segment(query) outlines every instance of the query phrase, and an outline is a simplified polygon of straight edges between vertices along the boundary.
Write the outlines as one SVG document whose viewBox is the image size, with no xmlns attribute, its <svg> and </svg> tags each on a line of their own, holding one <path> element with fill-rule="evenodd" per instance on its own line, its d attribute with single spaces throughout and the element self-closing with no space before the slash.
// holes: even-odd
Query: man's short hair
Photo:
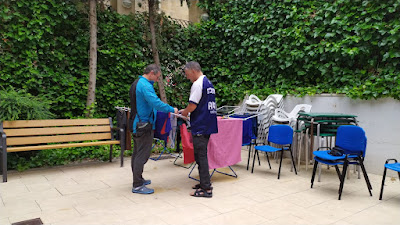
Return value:
<svg viewBox="0 0 400 225">
<path fill-rule="evenodd" d="M 160 67 L 158 65 L 154 64 L 151 64 L 147 66 L 144 71 L 144 74 L 148 74 L 152 71 L 156 74 L 161 71 Z"/>
<path fill-rule="evenodd" d="M 189 69 L 191 69 L 197 71 L 201 71 L 201 67 L 199 63 L 195 61 L 189 61 L 191 62 L 187 62 L 184 68 L 184 70 Z"/>
</svg>

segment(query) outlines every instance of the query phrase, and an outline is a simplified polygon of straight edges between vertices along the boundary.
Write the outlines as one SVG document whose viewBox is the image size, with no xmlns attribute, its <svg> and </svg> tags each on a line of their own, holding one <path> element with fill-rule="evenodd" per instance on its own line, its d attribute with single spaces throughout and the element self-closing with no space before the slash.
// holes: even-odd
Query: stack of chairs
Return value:
<svg viewBox="0 0 400 225">
<path fill-rule="evenodd" d="M 293 150 L 294 155 L 298 155 L 298 168 L 300 168 L 300 158 L 303 145 L 302 144 L 305 138 L 304 137 L 306 134 L 306 130 L 305 126 L 304 121 L 299 121 L 299 123 L 297 123 L 298 113 L 300 112 L 304 112 L 308 113 L 311 112 L 312 105 L 306 104 L 297 104 L 292 110 L 291 112 L 287 112 L 280 108 L 275 108 L 275 113 L 272 119 L 275 124 L 287 124 L 293 128 L 294 130 L 295 138 L 295 142 Z"/>
<path fill-rule="evenodd" d="M 276 108 L 283 108 L 283 95 L 277 94 L 273 94 L 268 96 L 265 100 L 261 100 L 255 95 L 246 96 L 240 105 L 234 110 L 232 114 L 227 116 L 238 117 L 247 120 L 252 118 L 256 118 L 257 125 L 255 129 L 250 142 L 243 142 L 243 146 L 249 146 L 249 155 L 248 160 L 247 169 L 249 169 L 249 160 L 251 156 L 252 146 L 257 145 L 263 145 L 267 143 L 267 140 L 269 128 L 272 124 L 271 118 L 274 114 Z M 247 132 L 243 132 L 244 135 Z"/>
<path fill-rule="evenodd" d="M 267 97 L 261 104 L 259 109 L 258 124 L 258 129 L 256 143 L 258 145 L 263 145 L 267 144 L 267 140 L 269 129 L 269 127 L 273 124 L 272 117 L 275 113 L 275 110 L 278 108 L 282 109 L 284 107 L 283 102 L 283 95 L 277 94 L 272 94 Z"/>
<path fill-rule="evenodd" d="M 279 124 L 289 124 L 293 129 L 296 125 L 298 114 L 300 112 L 304 112 L 308 113 L 311 112 L 312 105 L 304 104 L 297 104 L 293 109 L 291 112 L 287 112 L 280 108 L 277 108 L 276 107 L 274 116 L 272 118 L 273 121 Z"/>
</svg>

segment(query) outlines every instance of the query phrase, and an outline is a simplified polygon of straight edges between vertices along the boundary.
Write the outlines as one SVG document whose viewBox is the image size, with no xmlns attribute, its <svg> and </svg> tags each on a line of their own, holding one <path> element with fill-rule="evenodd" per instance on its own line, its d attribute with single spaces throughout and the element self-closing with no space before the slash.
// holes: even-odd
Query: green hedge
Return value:
<svg viewBox="0 0 400 225">
<path fill-rule="evenodd" d="M 237 104 L 247 92 L 264 97 L 272 93 L 301 95 L 319 93 L 344 93 L 351 97 L 365 99 L 385 97 L 400 98 L 399 60 L 400 56 L 400 3 L 394 0 L 380 1 L 272 1 L 240 0 L 235 1 L 204 1 L 201 5 L 209 12 L 210 20 L 185 29 L 173 23 L 164 16 L 158 18 L 157 24 L 160 36 L 158 42 L 168 101 L 174 106 L 183 107 L 187 101 L 190 84 L 182 75 L 182 67 L 186 61 L 193 60 L 199 61 L 217 89 L 217 105 Z M 34 96 L 46 96 L 52 103 L 51 111 L 59 118 L 73 118 L 82 116 L 85 108 L 88 78 L 89 27 L 86 2 L 49 0 L 50 1 L 6 0 L 0 4 L 0 86 L 6 89 L 12 87 L 16 90 L 22 89 Z M 98 62 L 95 117 L 106 117 L 115 115 L 114 106 L 129 106 L 128 90 L 130 85 L 152 60 L 149 35 L 146 15 L 120 15 L 106 8 L 105 12 L 98 9 Z"/>
<path fill-rule="evenodd" d="M 59 118 L 74 118 L 82 116 L 85 109 L 88 79 L 89 37 L 89 27 L 87 11 L 87 5 L 76 1 L 61 1 L 55 0 L 39 1 L 22 0 L 18 1 L 6 0 L 0 4 L 0 87 L 7 89 L 12 86 L 16 91 L 22 89 L 35 96 L 46 96 L 52 103 L 51 111 Z M 143 73 L 144 67 L 152 62 L 150 43 L 150 38 L 147 28 L 147 15 L 120 15 L 110 10 L 98 11 L 98 59 L 96 91 L 96 106 L 95 117 L 106 117 L 115 115 L 115 106 L 129 106 L 129 100 L 128 91 L 132 82 Z M 164 75 L 169 75 L 171 82 L 166 84 L 170 103 L 182 104 L 173 88 L 175 84 L 183 79 L 179 72 L 171 73 L 181 66 L 186 58 L 184 49 L 178 51 L 187 38 L 186 31 L 170 21 L 165 16 L 157 19 L 162 20 L 160 30 L 163 38 L 159 40 L 160 52 Z"/>
<path fill-rule="evenodd" d="M 400 98 L 400 2 L 396 0 L 376 1 L 345 0 L 315 1 L 296 0 L 278 1 L 240 0 L 236 1 L 206 1 L 201 5 L 209 12 L 210 20 L 194 28 L 193 48 L 198 50 L 196 57 L 205 65 L 206 72 L 214 77 L 222 103 L 235 103 L 243 96 L 243 92 L 254 93 L 265 96 L 273 92 L 300 95 L 319 93 L 344 93 L 351 97 L 365 99 L 387 97 Z"/>
</svg>

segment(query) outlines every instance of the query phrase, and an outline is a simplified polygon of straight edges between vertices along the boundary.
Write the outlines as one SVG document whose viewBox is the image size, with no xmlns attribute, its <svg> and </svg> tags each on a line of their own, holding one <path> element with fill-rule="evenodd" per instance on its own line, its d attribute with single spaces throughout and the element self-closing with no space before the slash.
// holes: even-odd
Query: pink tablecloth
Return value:
<svg viewBox="0 0 400 225">
<path fill-rule="evenodd" d="M 208 146 L 208 153 L 209 169 L 213 169 L 227 167 L 235 164 L 241 161 L 242 130 L 243 121 L 239 119 L 226 119 L 218 118 L 218 134 L 211 134 Z M 184 155 L 184 163 L 186 164 L 194 162 L 193 146 L 192 142 L 191 135 L 187 130 L 185 125 L 182 125 L 181 130 L 182 144 Z"/>
</svg>

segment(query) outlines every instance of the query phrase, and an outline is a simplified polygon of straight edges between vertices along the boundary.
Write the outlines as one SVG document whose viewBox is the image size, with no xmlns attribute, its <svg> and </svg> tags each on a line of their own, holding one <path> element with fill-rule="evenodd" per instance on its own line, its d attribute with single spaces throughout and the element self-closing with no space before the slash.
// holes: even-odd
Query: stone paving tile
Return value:
<svg viewBox="0 0 400 225">
<path fill-rule="evenodd" d="M 245 209 L 239 209 L 232 211 L 218 215 L 219 216 L 214 216 L 203 221 L 206 224 L 212 225 L 215 224 L 227 224 L 236 225 L 234 224 L 240 225 L 244 224 L 249 225 L 253 225 L 260 224 L 266 221 L 266 219 Z"/>
<path fill-rule="evenodd" d="M 41 210 L 39 206 L 36 201 L 32 200 L 28 200 L 21 199 L 5 203 L 4 211 L 7 216 L 8 214 L 8 217 L 27 214 L 32 213 L 41 212 Z"/>
<path fill-rule="evenodd" d="M 11 225 L 11 224 L 8 218 L 3 218 L 5 219 L 0 219 L 0 224 L 5 225 Z"/>
<path fill-rule="evenodd" d="M 305 209 L 301 207 L 296 205 L 289 202 L 287 202 L 278 198 L 278 199 L 271 200 L 266 202 L 260 203 L 255 204 L 246 208 L 247 210 L 256 214 L 268 220 L 273 220 L 283 216 L 286 216 L 295 212 L 300 212 L 304 210 Z"/>
<path fill-rule="evenodd" d="M 61 197 L 61 194 L 54 188 L 50 188 L 52 189 L 49 189 L 41 191 L 39 189 L 34 191 L 30 191 L 25 193 L 22 193 L 16 196 L 8 196 L 3 198 L 3 201 L 5 204 L 14 202 L 18 200 L 29 201 L 39 201 L 54 198 Z"/>
<path fill-rule="evenodd" d="M 299 217 L 295 216 L 291 214 L 287 215 L 284 216 L 280 217 L 279 217 L 269 222 L 272 224 L 281 225 L 286 225 L 290 224 L 297 225 L 306 225 L 313 224 L 313 222 L 311 221 L 307 221 Z"/>
<path fill-rule="evenodd" d="M 9 218 L 10 224 L 22 221 L 31 220 L 31 219 L 40 218 L 42 217 L 42 212 L 40 211 L 36 211 L 38 212 L 34 212 L 23 214 L 19 214 L 11 215 Z"/>
<path fill-rule="evenodd" d="M 189 205 L 182 207 L 171 208 L 171 209 L 158 212 L 156 215 L 158 217 L 168 224 L 175 225 L 181 225 L 188 224 L 195 221 L 203 221 L 206 219 L 220 214 L 219 212 L 203 205 L 205 201 L 210 199 L 202 199 L 202 203 L 200 203 Z"/>
<path fill-rule="evenodd" d="M 98 180 L 81 180 L 80 183 L 74 184 L 73 183 L 69 184 L 59 184 L 55 185 L 56 189 L 63 195 L 73 194 L 75 193 L 88 192 L 98 190 L 103 188 L 107 188 L 110 187 L 103 182 Z"/>
<path fill-rule="evenodd" d="M 139 217 L 141 218 L 136 217 L 136 219 L 130 220 L 124 220 L 123 222 L 117 223 L 113 223 L 110 225 L 168 225 L 168 224 L 158 217 L 154 217 L 146 216 L 144 217 Z"/>
<path fill-rule="evenodd" d="M 339 183 L 335 170 L 322 167 L 321 182 L 315 181 L 314 188 L 310 188 L 312 165 L 306 172 L 304 164 L 299 169 L 297 176 L 291 170 L 290 160 L 284 159 L 280 179 L 277 179 L 278 165 L 275 160 L 271 160 L 272 170 L 268 166 L 265 157 L 261 157 L 261 166 L 256 165 L 253 173 L 247 170 L 247 150 L 242 150 L 243 161 L 231 167 L 237 172 L 237 178 L 215 173 L 212 179 L 214 196 L 210 199 L 190 197 L 191 187 L 198 182 L 188 178 L 189 170 L 173 165 L 173 158 L 156 161 L 149 160 L 144 169 L 144 178 L 153 180 L 149 187 L 156 189 L 153 195 L 132 194 L 132 177 L 129 157 L 125 158 L 124 167 L 120 167 L 118 159 L 111 163 L 103 162 L 77 163 L 73 165 L 36 169 L 20 172 L 10 171 L 7 183 L 0 183 L 0 224 L 9 224 L 20 221 L 40 217 L 45 224 L 59 225 L 64 224 L 159 224 L 163 225 L 178 224 L 204 225 L 209 224 L 355 224 L 397 224 L 400 219 L 400 195 L 398 179 L 387 178 L 383 201 L 378 200 L 382 175 L 369 174 L 373 188 L 372 197 L 368 193 L 364 179 L 357 179 L 357 174 L 351 172 L 346 180 L 341 202 L 337 200 Z M 230 174 L 229 168 L 223 168 L 219 170 Z M 193 172 L 194 177 L 198 176 L 197 167 Z"/>
<path fill-rule="evenodd" d="M 75 219 L 76 218 L 81 216 L 78 211 L 74 208 L 62 208 L 64 209 L 47 211 L 42 211 L 41 219 L 44 224 L 51 224 L 66 221 L 70 221 Z"/>
<path fill-rule="evenodd" d="M 8 182 L 4 183 L 1 183 L 0 194 L 2 198 L 13 197 L 14 197 L 27 193 L 29 193 L 29 190 L 24 183 L 23 184 L 19 178 L 17 179 L 8 179 Z"/>
<path fill-rule="evenodd" d="M 257 202 L 249 198 L 244 197 L 239 195 L 232 197 L 234 196 L 224 197 L 219 197 L 218 195 L 210 199 L 207 199 L 207 201 L 202 201 L 202 203 L 212 209 L 216 210 L 216 211 L 221 213 L 225 213 L 243 208 L 251 207 L 252 206 L 258 204 Z"/>
</svg>

